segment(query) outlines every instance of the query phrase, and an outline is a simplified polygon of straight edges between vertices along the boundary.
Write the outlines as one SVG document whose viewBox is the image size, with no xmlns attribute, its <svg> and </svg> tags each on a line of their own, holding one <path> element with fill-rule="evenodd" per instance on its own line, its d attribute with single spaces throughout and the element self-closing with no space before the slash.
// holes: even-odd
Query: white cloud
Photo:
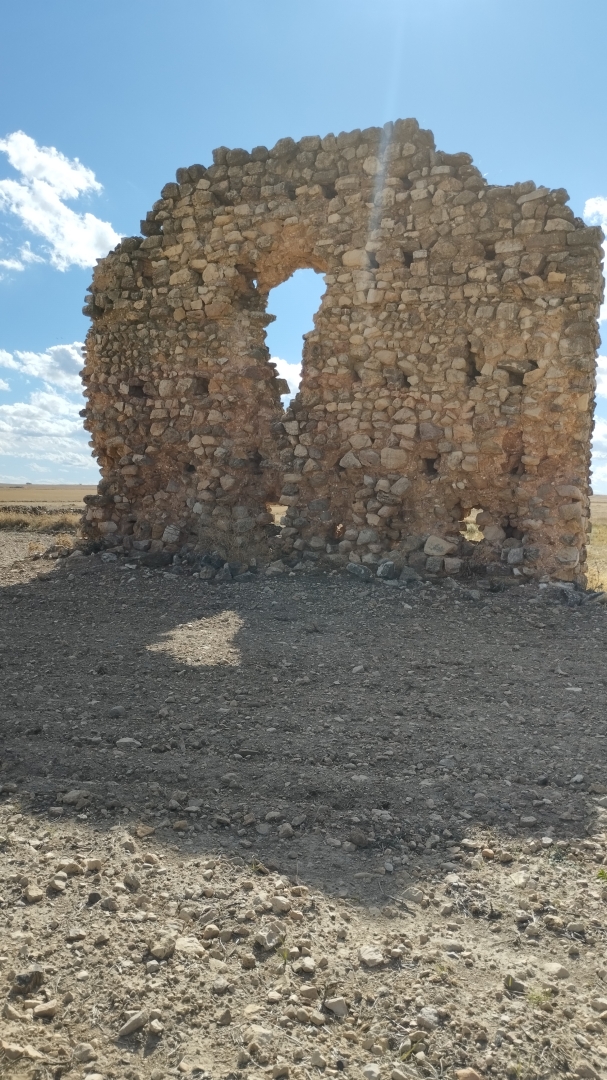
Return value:
<svg viewBox="0 0 607 1080">
<path fill-rule="evenodd" d="M 42 353 L 19 351 L 12 354 L 0 349 L 0 367 L 16 370 L 26 376 L 41 379 L 47 384 L 59 387 L 67 392 L 76 393 L 81 392 L 82 386 L 79 373 L 84 363 L 81 350 L 83 343 L 75 342 L 71 344 L 54 346 Z"/>
<path fill-rule="evenodd" d="M 603 356 L 597 356 L 597 379 L 596 394 L 600 397 L 607 397 L 607 357 Z"/>
<path fill-rule="evenodd" d="M 601 196 L 597 196 L 587 200 L 584 207 L 584 217 L 588 224 L 601 226 L 607 235 L 607 198 Z M 607 320 L 607 301 L 602 306 L 599 318 L 601 322 Z M 605 258 L 607 262 L 607 238 L 603 244 L 603 249 L 605 253 Z"/>
<path fill-rule="evenodd" d="M 605 226 L 607 223 L 607 198 L 599 196 L 587 199 L 584 208 L 584 218 L 592 225 L 598 225 Z"/>
<path fill-rule="evenodd" d="M 97 469 L 88 446 L 88 436 L 79 413 L 84 403 L 79 372 L 83 365 L 82 346 L 79 341 L 70 344 L 53 346 L 42 352 L 0 350 L 0 367 L 13 371 L 35 382 L 34 389 L 25 400 L 0 405 L 0 456 L 5 467 L 8 458 L 11 469 L 18 468 L 19 458 L 25 463 L 31 479 L 37 472 L 66 481 L 79 482 L 84 468 L 88 474 L 87 478 L 94 482 Z M 0 389 L 9 389 L 8 384 L 0 379 Z"/>
<path fill-rule="evenodd" d="M 0 367 L 9 368 L 19 370 L 19 366 L 18 362 L 14 359 L 13 355 L 5 350 L 0 349 Z"/>
<path fill-rule="evenodd" d="M 25 265 L 32 263 L 40 263 L 45 262 L 43 258 L 31 250 L 30 242 L 28 241 L 19 249 L 19 260 Z"/>
<path fill-rule="evenodd" d="M 82 421 L 78 414 L 82 403 L 80 399 L 69 400 L 52 389 L 32 392 L 28 402 L 19 402 L 0 406 L 0 455 L 73 466 L 90 468 L 92 464 L 90 452 L 87 445 L 87 434 L 82 427 Z"/>
<path fill-rule="evenodd" d="M 6 391 L 10 390 L 10 385 L 4 380 L 0 378 L 0 391 Z"/>
<path fill-rule="evenodd" d="M 101 192 L 102 188 L 92 171 L 84 166 L 77 158 L 70 160 L 54 147 L 38 147 L 34 140 L 21 131 L 16 131 L 0 142 L 0 149 L 7 154 L 10 164 L 28 180 L 38 180 L 48 183 L 60 197 L 75 198 L 80 194 L 89 191 Z"/>
<path fill-rule="evenodd" d="M 607 482 L 607 420 L 600 418 L 596 418 L 592 442 L 592 480 L 595 493 L 600 485 L 602 488 Z"/>
<path fill-rule="evenodd" d="M 17 255 L 4 259 L 0 259 L 0 268 L 10 270 L 23 271 L 28 264 L 37 263 L 44 263 L 44 259 L 31 250 L 30 243 L 26 242 L 19 250 Z"/>
<path fill-rule="evenodd" d="M 276 365 L 278 377 L 285 379 L 288 383 L 290 388 L 290 395 L 283 395 L 282 399 L 284 403 L 288 403 L 298 392 L 301 379 L 301 373 L 302 367 L 301 362 L 291 364 L 279 357 L 272 357 L 271 361 Z"/>
<path fill-rule="evenodd" d="M 25 269 L 25 264 L 21 259 L 17 258 L 0 259 L 0 267 L 7 270 L 11 270 L 20 271 Z"/>
<path fill-rule="evenodd" d="M 52 265 L 63 271 L 72 265 L 85 267 L 94 265 L 95 261 L 118 243 L 120 238 L 109 222 L 103 221 L 88 212 L 80 214 L 65 205 L 63 199 L 74 199 L 84 194 L 99 193 L 102 189 L 93 172 L 76 159 L 69 159 L 53 147 L 39 147 L 34 140 L 19 130 L 0 140 L 0 150 L 6 154 L 10 163 L 21 175 L 21 180 L 6 179 L 0 180 L 0 209 L 15 215 L 27 230 L 47 242 L 44 250 Z M 22 270 L 28 262 L 41 261 L 41 256 L 30 250 L 29 245 L 23 245 L 18 255 L 0 261 L 5 269 Z"/>
</svg>

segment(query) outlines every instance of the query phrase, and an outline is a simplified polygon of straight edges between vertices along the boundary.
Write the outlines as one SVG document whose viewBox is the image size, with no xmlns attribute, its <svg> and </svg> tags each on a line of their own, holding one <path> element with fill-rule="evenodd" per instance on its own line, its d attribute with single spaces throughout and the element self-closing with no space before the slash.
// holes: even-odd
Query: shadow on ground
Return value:
<svg viewBox="0 0 607 1080">
<path fill-rule="evenodd" d="M 500 592 L 429 583 L 409 590 L 331 575 L 270 578 L 223 586 L 96 557 L 26 562 L 0 572 L 0 656 L 2 679 L 0 831 L 2 972 L 8 977 L 0 1048 L 0 1072 L 17 1080 L 95 1074 L 108 1080 L 160 1080 L 179 1075 L 307 1079 L 318 1072 L 360 1080 L 503 1077 L 544 1080 L 561 1073 L 598 1080 L 607 1055 L 599 1009 L 607 1011 L 605 883 L 604 691 L 605 607 L 566 590 L 527 585 Z M 42 982 L 31 1001 L 18 991 L 33 972 Z"/>
<path fill-rule="evenodd" d="M 466 854 L 459 841 L 484 828 L 505 837 L 572 839 L 595 829 L 604 776 L 603 659 L 607 633 L 603 606 L 569 606 L 562 590 L 516 587 L 471 599 L 469 591 L 430 584 L 408 590 L 319 574 L 215 586 L 163 571 L 152 572 L 94 557 L 30 562 L 4 572 L 0 594 L 3 719 L 1 783 L 14 784 L 34 815 L 71 817 L 103 831 L 119 822 L 190 854 L 218 851 L 261 861 L 333 894 L 369 898 L 392 895 L 411 879 L 456 869 Z"/>
</svg>

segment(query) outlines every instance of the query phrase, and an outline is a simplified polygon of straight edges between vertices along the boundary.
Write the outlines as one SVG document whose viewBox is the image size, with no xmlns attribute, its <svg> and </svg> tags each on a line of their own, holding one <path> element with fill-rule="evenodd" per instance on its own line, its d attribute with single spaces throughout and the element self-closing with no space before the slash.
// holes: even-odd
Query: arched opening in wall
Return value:
<svg viewBox="0 0 607 1080">
<path fill-rule="evenodd" d="M 281 396 L 283 407 L 287 407 L 292 398 L 297 394 L 301 382 L 302 366 L 303 335 L 314 328 L 314 316 L 320 305 L 321 298 L 325 291 L 323 276 L 312 269 L 300 269 L 284 282 L 270 291 L 266 310 L 275 316 L 275 321 L 267 327 L 266 343 L 279 378 L 286 380 L 290 391 Z"/>
</svg>

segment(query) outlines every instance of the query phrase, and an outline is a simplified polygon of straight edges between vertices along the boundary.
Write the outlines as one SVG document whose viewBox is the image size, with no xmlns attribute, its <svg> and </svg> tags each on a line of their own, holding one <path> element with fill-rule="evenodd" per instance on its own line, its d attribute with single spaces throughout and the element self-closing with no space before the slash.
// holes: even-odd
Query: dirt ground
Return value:
<svg viewBox="0 0 607 1080">
<path fill-rule="evenodd" d="M 0 543 L 8 553 L 0 570 L 0 676 L 3 736 L 0 776 L 0 975 L 4 988 L 0 1074 L 12 1077 L 156 1080 L 182 1075 L 241 1078 L 335 1075 L 370 1080 L 428 1077 L 607 1077 L 607 801 L 603 656 L 607 645 L 607 605 L 566 588 L 533 585 L 360 583 L 344 573 L 301 572 L 216 585 L 176 569 L 154 570 L 98 554 L 54 560 L 26 558 L 28 537 L 4 533 Z"/>
</svg>

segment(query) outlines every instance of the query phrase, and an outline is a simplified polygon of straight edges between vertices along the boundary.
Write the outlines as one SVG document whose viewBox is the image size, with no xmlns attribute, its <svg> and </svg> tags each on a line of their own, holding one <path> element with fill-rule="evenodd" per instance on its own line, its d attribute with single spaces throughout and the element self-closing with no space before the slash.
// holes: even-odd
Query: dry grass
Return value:
<svg viewBox="0 0 607 1080">
<path fill-rule="evenodd" d="M 72 534 L 79 531 L 81 522 L 81 512 L 53 514 L 54 513 L 34 514 L 0 510 L 0 530 L 19 531 L 24 531 L 36 533 L 68 533 Z"/>
<path fill-rule="evenodd" d="M 607 591 L 607 523 L 594 521 L 588 549 L 588 566 L 587 573 L 588 587 L 592 589 Z"/>
<path fill-rule="evenodd" d="M 59 533 L 54 536 L 53 542 L 49 545 L 48 539 L 36 540 L 30 541 L 28 545 L 28 557 L 41 556 L 49 551 L 53 551 L 62 554 L 70 554 L 78 545 L 78 538 L 76 534 Z"/>
</svg>

